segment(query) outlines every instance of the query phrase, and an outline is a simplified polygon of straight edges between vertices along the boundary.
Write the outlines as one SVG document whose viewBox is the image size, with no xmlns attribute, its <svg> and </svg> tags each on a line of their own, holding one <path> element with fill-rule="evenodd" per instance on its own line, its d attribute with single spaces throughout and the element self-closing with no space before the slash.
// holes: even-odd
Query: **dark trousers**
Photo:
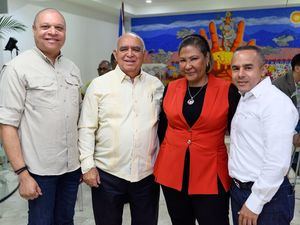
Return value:
<svg viewBox="0 0 300 225">
<path fill-rule="evenodd" d="M 28 225 L 72 225 L 75 223 L 73 221 L 74 211 L 77 195 L 78 188 L 80 181 L 81 172 L 79 168 L 78 170 L 60 175 L 54 176 L 42 176 L 31 174 L 41 189 L 42 195 L 36 199 L 28 201 L 29 208 L 28 215 Z"/>
<path fill-rule="evenodd" d="M 229 225 L 229 193 L 225 191 L 219 179 L 217 177 L 219 194 L 213 195 L 214 194 L 208 195 L 201 194 L 197 195 L 188 195 L 189 172 L 190 168 L 190 154 L 188 149 L 186 153 L 185 160 L 183 176 L 182 190 L 180 191 L 162 185 L 162 188 L 166 202 L 168 211 L 173 225 L 195 225 L 196 219 L 200 225 Z"/>
<path fill-rule="evenodd" d="M 291 185 L 286 177 L 278 190 L 271 200 L 271 201 L 265 204 L 262 211 L 259 215 L 257 225 L 289 225 L 293 217 L 294 212 L 295 200 L 295 195 Z M 234 182 L 231 187 L 231 204 L 233 221 L 234 225 L 238 225 L 238 212 L 241 208 L 251 193 L 251 187 L 247 188 L 239 188 Z"/>
<path fill-rule="evenodd" d="M 130 182 L 112 175 L 103 171 L 98 169 L 101 183 L 98 188 L 92 188 L 92 199 L 94 216 L 96 225 L 122 225 L 122 218 L 124 203 L 129 202 L 131 214 L 131 225 L 157 225 L 158 219 L 159 190 L 159 186 L 154 181 L 154 176 L 151 175 L 137 182 Z"/>
<path fill-rule="evenodd" d="M 205 225 L 229 225 L 229 193 L 226 193 L 223 189 L 223 193 L 216 195 L 189 195 L 185 192 L 176 190 L 168 187 L 162 186 L 162 188 L 166 202 L 169 214 L 173 225 L 195 225 L 195 221 L 197 220 L 198 224 Z"/>
</svg>

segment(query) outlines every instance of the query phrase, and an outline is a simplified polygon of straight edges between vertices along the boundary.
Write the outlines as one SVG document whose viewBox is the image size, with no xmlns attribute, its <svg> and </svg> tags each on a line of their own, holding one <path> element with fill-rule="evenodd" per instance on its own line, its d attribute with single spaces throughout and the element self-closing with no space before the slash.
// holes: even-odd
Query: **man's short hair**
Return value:
<svg viewBox="0 0 300 225">
<path fill-rule="evenodd" d="M 296 70 L 295 69 L 295 66 L 300 66 L 300 54 L 296 54 L 292 59 L 291 61 L 292 71 Z"/>
<path fill-rule="evenodd" d="M 35 27 L 36 25 L 36 23 L 40 14 L 46 11 L 52 11 L 57 13 L 60 14 L 63 20 L 65 26 L 66 26 L 66 22 L 64 17 L 61 12 L 54 8 L 46 8 L 44 9 L 43 9 L 38 12 L 37 13 L 35 16 L 33 23 L 33 25 L 31 26 Z"/>
<path fill-rule="evenodd" d="M 111 69 L 111 65 L 109 61 L 107 60 L 103 60 L 99 63 L 98 68 L 99 70 L 100 65 L 106 64 L 108 67 L 108 69 Z"/>
<path fill-rule="evenodd" d="M 265 57 L 263 51 L 262 53 L 262 49 L 256 46 L 244 45 L 246 46 L 241 46 L 237 48 L 234 52 L 236 52 L 246 50 L 251 50 L 255 51 L 258 55 L 261 61 L 262 65 L 266 64 L 265 63 Z"/>
<path fill-rule="evenodd" d="M 146 47 L 143 39 L 137 34 L 133 32 L 126 32 L 126 33 L 119 37 L 118 41 L 117 42 L 117 47 L 119 43 L 119 40 L 125 35 L 129 35 L 135 37 L 140 40 L 140 41 L 142 45 L 142 51 L 144 52 L 146 49 Z M 117 48 L 118 50 L 118 47 Z"/>
</svg>

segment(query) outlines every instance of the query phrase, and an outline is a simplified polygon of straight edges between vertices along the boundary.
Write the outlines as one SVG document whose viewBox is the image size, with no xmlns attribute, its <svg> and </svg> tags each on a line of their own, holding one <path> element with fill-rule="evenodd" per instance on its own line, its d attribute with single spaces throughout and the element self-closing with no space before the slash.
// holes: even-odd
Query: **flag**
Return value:
<svg viewBox="0 0 300 225">
<path fill-rule="evenodd" d="M 125 34 L 125 24 L 124 9 L 124 2 L 122 2 L 121 9 L 120 9 L 119 24 L 119 32 L 118 34 L 119 38 L 124 32 Z"/>
</svg>

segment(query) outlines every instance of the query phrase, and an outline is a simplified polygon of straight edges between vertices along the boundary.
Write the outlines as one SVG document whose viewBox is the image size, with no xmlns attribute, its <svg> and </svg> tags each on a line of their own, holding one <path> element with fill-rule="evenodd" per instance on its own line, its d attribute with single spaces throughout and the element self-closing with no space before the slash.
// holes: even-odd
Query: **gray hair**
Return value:
<svg viewBox="0 0 300 225">
<path fill-rule="evenodd" d="M 143 40 L 140 36 L 133 32 L 126 32 L 126 33 L 119 37 L 118 41 L 117 42 L 117 48 L 119 43 L 119 42 L 122 37 L 127 36 L 132 36 L 138 39 L 139 39 L 142 44 L 142 51 L 144 52 L 146 49 L 145 44 Z"/>
</svg>

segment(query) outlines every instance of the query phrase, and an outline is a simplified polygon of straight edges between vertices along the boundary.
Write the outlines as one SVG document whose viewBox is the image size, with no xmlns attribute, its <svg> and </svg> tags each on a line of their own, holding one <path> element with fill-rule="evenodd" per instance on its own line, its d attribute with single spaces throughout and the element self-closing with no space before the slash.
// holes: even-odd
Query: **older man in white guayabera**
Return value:
<svg viewBox="0 0 300 225">
<path fill-rule="evenodd" d="M 157 134 L 157 124 L 164 87 L 159 79 L 144 72 L 141 68 L 145 52 L 144 41 L 134 33 L 127 33 L 119 38 L 116 49 L 114 53 L 118 64 L 115 69 L 93 80 L 87 90 L 83 103 L 79 124 L 79 145 L 81 166 L 83 174 L 83 180 L 92 188 L 92 198 L 95 221 L 97 225 L 104 225 L 111 224 L 122 225 L 122 215 L 124 203 L 128 201 L 130 205 L 132 225 L 157 225 L 158 215 L 159 186 L 154 182 L 153 167 L 159 145 Z"/>
</svg>

